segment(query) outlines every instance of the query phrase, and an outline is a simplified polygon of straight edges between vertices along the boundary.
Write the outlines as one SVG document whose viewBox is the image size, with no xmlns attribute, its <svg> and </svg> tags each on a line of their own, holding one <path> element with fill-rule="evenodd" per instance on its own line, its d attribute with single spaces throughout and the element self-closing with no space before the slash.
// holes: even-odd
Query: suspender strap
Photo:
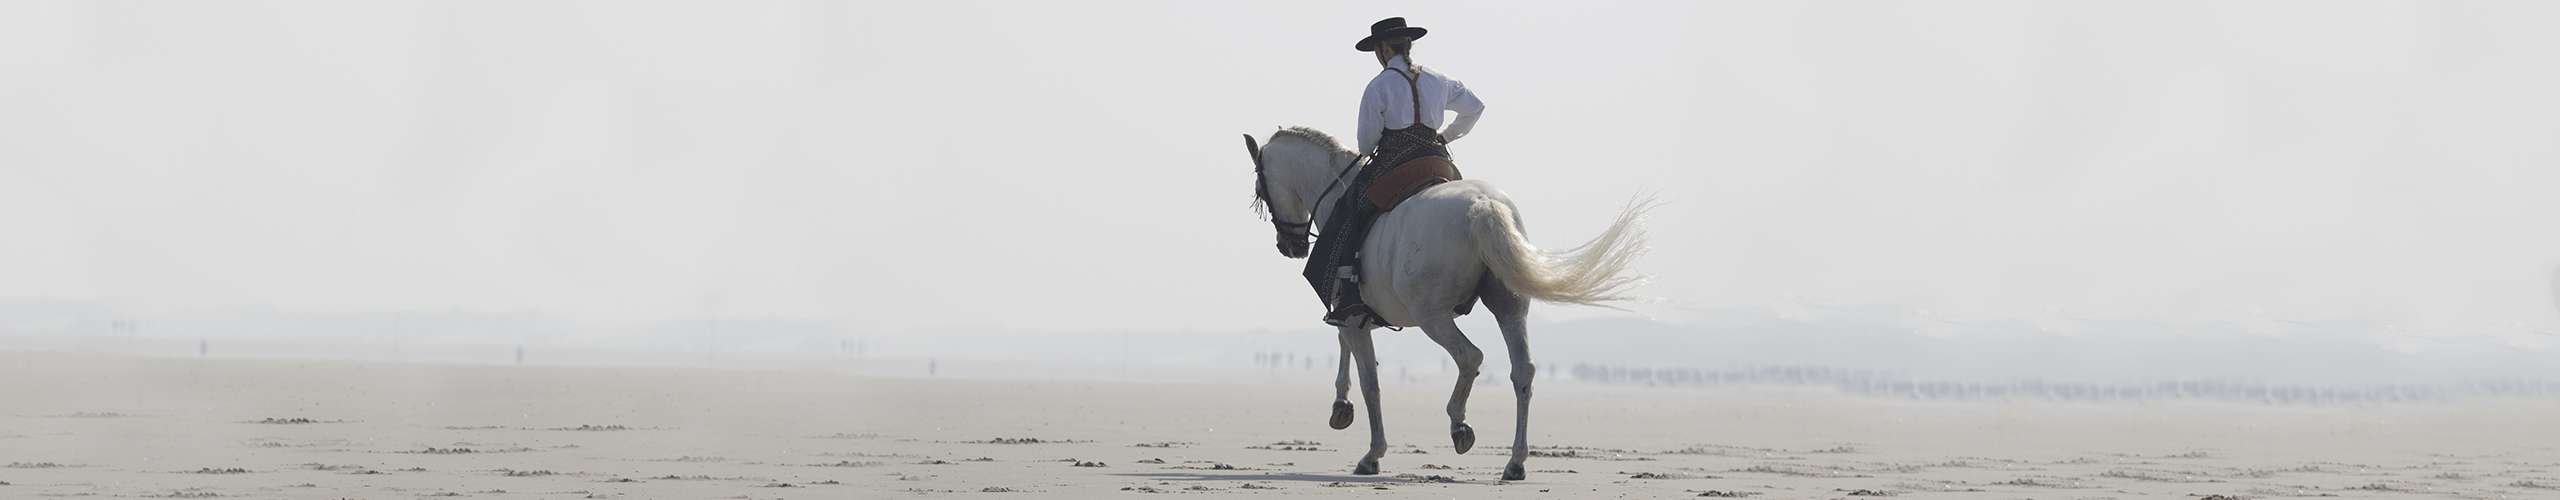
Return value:
<svg viewBox="0 0 2560 500">
<path fill-rule="evenodd" d="M 1408 80 L 1409 88 L 1411 93 L 1414 125 L 1418 126 L 1424 124 L 1423 117 L 1419 103 L 1418 76 L 1418 69 L 1413 70 L 1414 74 L 1408 74 L 1404 71 L 1391 68 L 1387 68 L 1388 71 L 1394 72 Z"/>
</svg>

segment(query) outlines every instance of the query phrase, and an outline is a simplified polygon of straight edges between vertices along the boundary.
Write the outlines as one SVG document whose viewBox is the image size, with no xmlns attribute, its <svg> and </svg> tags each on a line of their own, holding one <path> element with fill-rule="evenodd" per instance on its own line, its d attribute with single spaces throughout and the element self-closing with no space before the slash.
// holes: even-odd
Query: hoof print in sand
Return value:
<svg viewBox="0 0 2560 500">
<path fill-rule="evenodd" d="M 1282 451 L 1333 451 L 1318 448 L 1322 444 L 1316 441 L 1298 440 L 1289 440 L 1271 443 L 1267 445 L 1259 445 L 1247 446 L 1246 449 Z"/>
<path fill-rule="evenodd" d="M 389 473 L 359 465 L 338 465 L 318 463 L 305 463 L 302 467 L 309 470 L 328 472 L 339 472 L 352 475 L 388 475 Z M 417 469 L 418 472 L 425 469 Z"/>
<path fill-rule="evenodd" d="M 507 448 L 484 449 L 465 447 L 438 448 L 433 446 L 417 450 L 408 450 L 396 452 L 402 454 L 445 455 L 456 455 L 498 453 L 513 453 L 534 451 L 533 449 L 521 447 Z"/>
<path fill-rule="evenodd" d="M 662 459 L 652 459 L 651 462 L 692 463 L 716 463 L 728 461 L 725 457 L 707 456 L 697 456 L 687 455 L 674 458 Z"/>
<path fill-rule="evenodd" d="M 692 475 L 678 475 L 670 474 L 648 478 L 655 480 L 682 481 L 757 481 L 749 478 L 733 476 L 726 477 L 705 475 L 698 474 Z"/>
<path fill-rule="evenodd" d="M 552 431 L 589 432 L 602 432 L 621 431 L 640 430 L 638 428 L 622 425 L 599 425 L 583 424 L 572 427 L 554 427 L 542 429 Z"/>
<path fill-rule="evenodd" d="M 322 420 L 300 417 L 290 417 L 286 418 L 270 417 L 246 423 L 270 425 L 299 425 L 318 424 L 341 423 L 348 423 L 348 421 L 340 420 Z"/>
<path fill-rule="evenodd" d="M 2057 482 L 2037 479 L 2035 478 L 2018 478 L 2014 479 L 1994 482 L 1990 485 L 2001 486 L 2036 487 L 2043 488 L 2069 488 L 2073 486 Z"/>
<path fill-rule="evenodd" d="M 1091 441 L 1067 440 L 1050 440 L 1029 437 L 1015 438 L 1000 437 L 979 441 L 965 441 L 961 443 L 974 444 L 993 444 L 1016 445 L 1043 444 L 1064 444 L 1087 443 Z"/>
</svg>

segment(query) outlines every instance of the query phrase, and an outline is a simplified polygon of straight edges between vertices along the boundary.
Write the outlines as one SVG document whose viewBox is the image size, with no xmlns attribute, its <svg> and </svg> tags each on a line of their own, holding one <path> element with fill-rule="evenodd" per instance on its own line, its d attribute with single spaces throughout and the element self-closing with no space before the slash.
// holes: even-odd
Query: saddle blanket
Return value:
<svg viewBox="0 0 2560 500">
<path fill-rule="evenodd" d="M 1362 195 L 1380 213 L 1390 211 L 1406 199 L 1431 186 L 1464 178 L 1454 164 L 1444 156 L 1424 156 L 1393 167 L 1372 182 Z"/>
</svg>

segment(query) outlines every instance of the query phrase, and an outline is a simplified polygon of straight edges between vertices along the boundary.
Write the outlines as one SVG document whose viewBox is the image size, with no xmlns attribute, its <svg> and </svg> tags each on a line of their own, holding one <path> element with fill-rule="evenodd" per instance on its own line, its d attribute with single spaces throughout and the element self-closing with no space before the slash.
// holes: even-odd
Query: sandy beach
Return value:
<svg viewBox="0 0 2560 500">
<path fill-rule="evenodd" d="M 2546 423 L 2560 416 L 2560 404 L 2542 401 L 2473 401 L 2339 407 L 2292 407 L 2215 403 L 1930 402 L 1846 396 L 1805 389 L 1655 389 L 1563 383 L 1543 388 L 1533 415 L 1531 475 L 1527 481 L 1497 481 L 1511 424 L 1507 391 L 1478 390 L 1470 421 L 1487 439 L 1470 455 L 1451 454 L 1441 413 L 1446 388 L 1434 377 L 1385 387 L 1392 452 L 1378 477 L 1346 473 L 1365 440 L 1364 425 L 1336 432 L 1323 424 L 1330 384 L 969 380 L 861 376 L 837 370 L 490 366 L 187 358 L 16 352 L 0 356 L 0 497 L 315 498 L 929 498 L 933 497 L 1140 498 L 1161 494 L 1474 498 L 1648 498 L 1734 495 L 1764 498 L 2183 498 L 2393 497 L 2536 498 L 2560 493 L 2560 452 Z"/>
<path fill-rule="evenodd" d="M 655 500 L 1314 498 L 1549 499 L 2560 499 L 2560 121 L 2560 1 L 1211 2 L 1207 1 L 52 1 L 0 0 L 0 499 Z M 1358 360 L 1381 397 L 1344 430 L 1330 426 L 1343 360 Z"/>
</svg>

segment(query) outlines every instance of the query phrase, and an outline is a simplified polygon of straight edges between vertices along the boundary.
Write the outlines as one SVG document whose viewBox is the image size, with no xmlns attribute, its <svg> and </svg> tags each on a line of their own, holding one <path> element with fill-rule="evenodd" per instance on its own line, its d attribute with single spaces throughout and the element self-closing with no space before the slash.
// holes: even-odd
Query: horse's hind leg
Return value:
<svg viewBox="0 0 2560 500">
<path fill-rule="evenodd" d="M 1356 327 L 1342 327 L 1340 331 L 1340 338 L 1356 360 L 1364 402 L 1367 408 L 1371 437 L 1369 450 L 1356 465 L 1353 473 L 1359 475 L 1373 475 L 1379 472 L 1378 462 L 1386 452 L 1387 444 L 1385 440 L 1380 403 L 1380 389 L 1377 377 L 1377 366 L 1370 330 Z"/>
<path fill-rule="evenodd" d="M 1450 419 L 1452 443 L 1457 453 L 1463 454 L 1470 450 L 1475 440 L 1474 430 L 1465 423 L 1466 405 L 1483 357 L 1482 352 L 1467 339 L 1451 318 L 1444 317 L 1423 322 L 1421 326 L 1427 336 L 1449 352 L 1458 370 L 1455 386 L 1447 406 L 1447 412 Z"/>
<path fill-rule="evenodd" d="M 1525 461 L 1528 456 L 1527 434 L 1532 382 L 1537 371 L 1528 351 L 1526 321 L 1529 303 L 1527 299 L 1515 294 L 1489 276 L 1479 284 L 1479 296 L 1489 312 L 1493 314 L 1502 333 L 1511 363 L 1510 376 L 1516 396 L 1516 425 L 1511 458 L 1502 475 L 1503 480 L 1523 480 L 1526 476 Z"/>
</svg>

